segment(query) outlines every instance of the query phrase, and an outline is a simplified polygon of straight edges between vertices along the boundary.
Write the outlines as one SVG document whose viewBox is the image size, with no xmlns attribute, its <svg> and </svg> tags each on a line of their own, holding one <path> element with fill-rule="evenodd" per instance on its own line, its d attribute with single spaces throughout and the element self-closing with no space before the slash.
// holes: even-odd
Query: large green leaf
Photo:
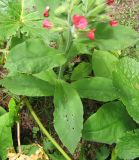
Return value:
<svg viewBox="0 0 139 160">
<path fill-rule="evenodd" d="M 3 1 L 5 0 L 0 0 L 0 20 L 1 18 L 0 27 L 0 37 L 1 39 L 8 38 L 17 34 L 20 36 L 20 32 L 28 36 L 36 37 L 40 37 L 42 38 L 49 43 L 50 35 L 49 33 L 48 35 L 48 30 L 47 30 L 42 27 L 43 19 L 44 19 L 43 15 L 44 9 L 45 11 L 46 4 L 44 4 L 43 9 L 44 7 L 43 11 L 40 16 L 38 11 L 39 9 L 39 5 L 34 6 L 36 5 L 35 4 L 34 0 L 29 0 L 31 1 L 24 0 L 23 3 L 23 7 L 22 5 L 22 1 L 13 0 L 9 0 Z M 37 0 L 37 3 L 42 3 L 43 1 L 44 0 L 40 1 Z M 37 7 L 37 11 L 36 9 Z"/>
<path fill-rule="evenodd" d="M 66 62 L 64 55 L 55 49 L 49 47 L 40 39 L 30 39 L 18 45 L 11 50 L 8 57 L 5 67 L 11 71 L 13 72 L 30 73 L 38 73 L 44 70 L 50 69 L 54 67 L 60 66 Z"/>
<path fill-rule="evenodd" d="M 116 63 L 118 62 L 118 58 L 113 55 L 112 53 L 105 51 L 95 51 L 92 56 L 92 65 L 95 76 L 101 77 L 105 77 L 110 78 L 112 77 L 112 73 L 116 68 Z"/>
<path fill-rule="evenodd" d="M 85 98 L 93 99 L 94 100 L 101 101 L 105 102 L 114 100 L 118 98 L 119 98 L 119 97 L 111 79 L 106 78 L 102 77 L 95 77 L 91 78 L 88 78 L 82 79 L 72 83 L 72 87 L 76 89 L 80 96 L 80 97 Z"/>
<path fill-rule="evenodd" d="M 63 82 L 59 81 L 56 86 L 56 88 L 54 98 L 55 109 L 54 114 L 54 125 L 55 129 L 59 136 L 59 137 L 63 143 L 69 150 L 72 154 L 74 152 L 81 137 L 81 133 L 83 126 L 83 108 L 82 103 L 79 96 L 76 91 L 67 84 Z"/>
<path fill-rule="evenodd" d="M 88 77 L 91 72 L 92 68 L 91 70 L 91 64 L 86 62 L 83 62 L 81 63 L 76 67 L 74 69 L 71 76 L 71 80 L 78 80 L 82 78 Z"/>
<path fill-rule="evenodd" d="M 134 128 L 135 126 L 134 122 L 133 121 L 127 113 L 127 112 L 124 105 L 120 102 L 111 102 L 105 104 L 85 122 L 83 132 L 83 138 L 87 140 L 92 140 L 98 142 L 110 144 L 115 143 L 119 140 L 118 139 L 124 135 L 126 131 L 128 131 Z"/>
<path fill-rule="evenodd" d="M 98 47 L 102 50 L 108 50 L 112 51 L 119 50 L 126 48 L 135 44 L 139 39 L 139 34 L 137 32 L 130 28 L 125 26 L 119 25 L 116 27 L 112 27 L 108 25 L 110 24 L 104 23 L 99 23 L 96 27 L 95 38 L 95 42 Z"/>
<path fill-rule="evenodd" d="M 10 91 L 11 92 L 17 95 L 36 96 L 52 96 L 54 93 L 54 89 L 52 85 L 47 82 L 37 78 L 30 75 L 21 74 L 17 74 L 19 75 L 3 78 L 5 79 L 0 80 L 0 84 Z"/>
<path fill-rule="evenodd" d="M 117 71 L 114 72 L 113 76 L 114 84 L 117 89 L 117 90 L 119 93 L 121 101 L 124 103 L 127 109 L 128 113 L 132 116 L 135 121 L 139 123 L 139 88 L 139 62 L 131 58 L 126 57 L 126 58 L 121 59 L 117 66 Z"/>
<path fill-rule="evenodd" d="M 135 159 L 139 157 L 139 131 L 137 130 L 133 131 L 132 131 L 125 134 L 119 141 L 116 146 L 116 152 L 118 156 L 122 159 L 131 160 L 131 159 Z"/>
</svg>

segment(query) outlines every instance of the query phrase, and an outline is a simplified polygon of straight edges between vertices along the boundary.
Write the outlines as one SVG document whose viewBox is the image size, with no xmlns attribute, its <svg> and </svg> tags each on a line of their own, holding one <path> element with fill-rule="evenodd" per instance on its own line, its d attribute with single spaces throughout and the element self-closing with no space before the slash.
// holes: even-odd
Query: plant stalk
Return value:
<svg viewBox="0 0 139 160">
<path fill-rule="evenodd" d="M 17 122 L 17 136 L 18 146 L 18 150 L 21 155 L 22 152 L 21 146 L 20 135 L 20 124 L 21 123 Z"/>
<path fill-rule="evenodd" d="M 32 106 L 28 100 L 29 99 L 25 99 L 24 101 L 27 107 L 31 113 L 36 122 L 42 131 L 45 136 L 46 134 L 46 136 L 52 143 L 59 151 L 63 156 L 63 158 L 64 156 L 66 160 L 71 160 L 71 159 L 67 154 L 60 146 L 55 140 L 49 133 L 45 128 L 37 116 L 32 107 Z"/>
<path fill-rule="evenodd" d="M 72 44 L 72 40 L 71 27 L 71 14 L 69 10 L 68 15 L 68 38 L 66 46 L 66 47 L 64 52 L 67 58 L 68 54 L 68 53 Z M 65 65 L 61 66 L 59 70 L 58 79 L 62 78 L 63 76 L 64 69 Z"/>
</svg>

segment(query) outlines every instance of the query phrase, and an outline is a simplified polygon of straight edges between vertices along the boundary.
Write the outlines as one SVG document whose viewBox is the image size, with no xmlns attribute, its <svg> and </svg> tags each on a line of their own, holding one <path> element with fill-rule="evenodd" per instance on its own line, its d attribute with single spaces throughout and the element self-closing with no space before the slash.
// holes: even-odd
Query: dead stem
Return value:
<svg viewBox="0 0 139 160">
<path fill-rule="evenodd" d="M 18 150 L 21 155 L 22 150 L 21 147 L 20 134 L 20 124 L 21 123 L 17 122 L 17 136 L 18 146 Z"/>
</svg>

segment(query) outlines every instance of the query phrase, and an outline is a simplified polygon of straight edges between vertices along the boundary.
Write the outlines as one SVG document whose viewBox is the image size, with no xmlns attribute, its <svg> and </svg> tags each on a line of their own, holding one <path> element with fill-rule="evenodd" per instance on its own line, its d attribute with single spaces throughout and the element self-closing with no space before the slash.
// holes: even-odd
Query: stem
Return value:
<svg viewBox="0 0 139 160">
<path fill-rule="evenodd" d="M 117 156 L 115 152 L 115 147 L 112 151 L 111 158 L 111 160 L 116 160 L 117 158 Z"/>
<path fill-rule="evenodd" d="M 21 0 L 21 11 L 20 22 L 23 23 L 23 19 L 24 9 L 24 0 Z"/>
<path fill-rule="evenodd" d="M 67 160 L 71 160 L 71 159 L 60 146 L 55 140 L 48 132 L 44 127 L 43 125 L 37 116 L 32 107 L 30 103 L 26 98 L 24 101 L 27 107 L 31 113 L 36 122 L 42 131 L 45 136 L 46 134 L 46 136 L 52 143 L 59 151 L 65 158 Z"/>
<path fill-rule="evenodd" d="M 8 51 L 5 49 L 0 49 L 0 52 L 4 53 Z"/>
<path fill-rule="evenodd" d="M 64 52 L 67 57 L 69 52 L 69 51 L 72 44 L 72 40 L 71 27 L 71 15 L 69 10 L 68 15 L 68 26 L 69 24 L 68 31 L 68 38 L 65 50 L 65 52 Z M 59 70 L 58 79 L 61 78 L 62 78 L 64 70 L 65 65 L 61 66 Z"/>
<path fill-rule="evenodd" d="M 5 63 L 7 59 L 7 57 L 11 43 L 12 37 L 10 38 L 9 39 L 7 42 L 5 49 L 0 49 L 0 52 L 2 52 L 4 56 L 3 59 L 4 57 L 3 62 L 4 63 Z"/>
<path fill-rule="evenodd" d="M 20 134 L 20 124 L 21 123 L 17 122 L 17 136 L 18 146 L 18 150 L 20 154 L 22 151 L 21 147 Z"/>
</svg>

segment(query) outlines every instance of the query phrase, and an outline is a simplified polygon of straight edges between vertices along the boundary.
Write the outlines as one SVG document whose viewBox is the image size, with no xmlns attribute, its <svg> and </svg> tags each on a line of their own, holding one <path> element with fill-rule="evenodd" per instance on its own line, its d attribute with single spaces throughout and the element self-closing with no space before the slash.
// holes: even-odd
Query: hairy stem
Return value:
<svg viewBox="0 0 139 160">
<path fill-rule="evenodd" d="M 55 140 L 49 133 L 45 128 L 37 116 L 32 107 L 30 103 L 26 98 L 24 101 L 27 107 L 31 113 L 36 122 L 40 128 L 43 133 L 51 142 L 59 151 L 65 158 L 67 160 L 71 160 L 71 159 L 66 153 Z"/>
<path fill-rule="evenodd" d="M 67 57 L 72 44 L 72 40 L 71 27 L 71 14 L 69 10 L 68 17 L 68 26 L 69 24 L 68 29 L 68 38 L 65 50 L 65 52 L 64 52 L 66 56 Z M 59 72 L 58 79 L 62 78 L 64 70 L 65 65 L 64 65 L 60 67 Z"/>
</svg>

